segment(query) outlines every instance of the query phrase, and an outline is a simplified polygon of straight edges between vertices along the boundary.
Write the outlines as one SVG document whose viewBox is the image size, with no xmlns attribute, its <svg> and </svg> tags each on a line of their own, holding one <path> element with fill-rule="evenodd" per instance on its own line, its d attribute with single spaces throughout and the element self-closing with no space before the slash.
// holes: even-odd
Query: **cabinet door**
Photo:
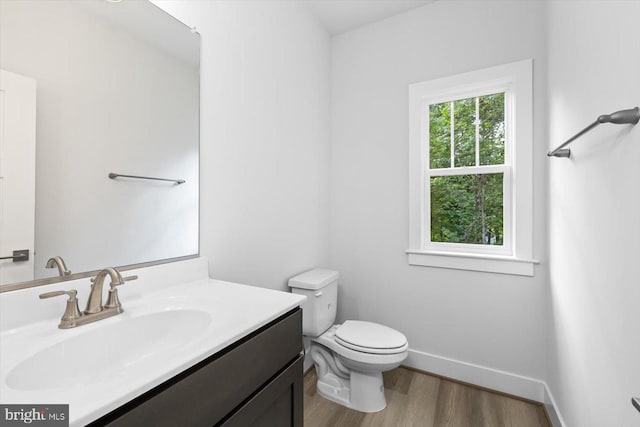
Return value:
<svg viewBox="0 0 640 427">
<path fill-rule="evenodd" d="M 221 425 L 225 427 L 303 427 L 303 357 L 299 356 L 289 367 L 277 376 L 246 403 L 235 412 Z"/>
</svg>

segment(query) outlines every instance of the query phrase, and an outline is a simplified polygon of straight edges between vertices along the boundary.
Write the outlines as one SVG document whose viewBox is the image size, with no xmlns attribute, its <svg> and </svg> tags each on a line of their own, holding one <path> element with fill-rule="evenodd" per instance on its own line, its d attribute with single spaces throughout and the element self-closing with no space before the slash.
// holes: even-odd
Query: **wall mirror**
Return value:
<svg viewBox="0 0 640 427">
<path fill-rule="evenodd" d="M 198 34 L 148 1 L 116 0 L 24 0 L 0 2 L 0 148 L 0 258 L 0 291 L 63 280 L 57 268 L 44 268 L 50 258 L 61 255 L 72 274 L 66 279 L 82 277 L 107 266 L 129 267 L 198 255 L 199 133 L 199 74 L 200 40 Z M 109 174 L 116 174 L 176 180 L 168 181 L 121 177 L 109 178 Z M 28 260 L 19 259 L 23 250 L 28 252 Z"/>
</svg>

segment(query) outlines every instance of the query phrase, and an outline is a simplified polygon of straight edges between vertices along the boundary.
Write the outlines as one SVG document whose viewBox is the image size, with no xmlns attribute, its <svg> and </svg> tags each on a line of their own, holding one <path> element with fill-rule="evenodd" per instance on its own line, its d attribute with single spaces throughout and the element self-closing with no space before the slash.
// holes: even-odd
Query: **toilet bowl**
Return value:
<svg viewBox="0 0 640 427">
<path fill-rule="evenodd" d="M 408 354 L 408 345 L 405 335 L 386 326 L 367 321 L 349 320 L 340 325 L 334 324 L 336 313 L 338 273 L 331 270 L 315 269 L 291 278 L 289 282 L 292 292 L 307 295 L 307 300 L 302 304 L 303 316 L 303 334 L 312 341 L 307 357 L 311 358 L 315 366 L 317 374 L 317 391 L 321 396 L 350 408 L 363 412 L 374 412 L 384 409 L 386 405 L 382 373 L 397 367 L 405 360 Z"/>
</svg>

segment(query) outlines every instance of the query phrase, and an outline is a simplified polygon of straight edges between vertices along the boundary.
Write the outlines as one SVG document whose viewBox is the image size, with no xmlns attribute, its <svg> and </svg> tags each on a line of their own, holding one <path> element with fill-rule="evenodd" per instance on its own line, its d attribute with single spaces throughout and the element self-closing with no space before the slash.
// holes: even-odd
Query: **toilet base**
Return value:
<svg viewBox="0 0 640 427">
<path fill-rule="evenodd" d="M 322 397 L 352 409 L 362 412 L 370 413 L 382 410 L 386 407 L 386 400 L 384 392 L 383 378 L 381 373 L 364 373 L 351 371 L 349 379 L 341 378 L 328 371 L 323 377 L 318 377 L 317 386 L 317 391 Z"/>
<path fill-rule="evenodd" d="M 313 338 L 308 355 L 314 363 L 317 375 L 317 391 L 322 397 L 352 409 L 362 412 L 369 413 L 383 410 L 386 406 L 382 372 L 388 371 L 397 367 L 405 360 L 408 354 L 406 350 L 399 353 L 380 354 L 360 352 L 343 346 L 335 341 L 335 330 L 341 325 L 334 325 L 318 337 Z"/>
</svg>

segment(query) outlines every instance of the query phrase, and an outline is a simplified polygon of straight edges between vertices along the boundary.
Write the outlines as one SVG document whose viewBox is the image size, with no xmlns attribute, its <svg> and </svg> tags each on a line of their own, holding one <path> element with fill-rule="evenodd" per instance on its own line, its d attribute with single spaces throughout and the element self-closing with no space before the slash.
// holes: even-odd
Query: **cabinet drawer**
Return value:
<svg viewBox="0 0 640 427">
<path fill-rule="evenodd" d="M 218 423 L 277 373 L 298 356 L 302 349 L 302 310 L 298 308 L 269 324 L 202 362 L 95 422 L 96 425 L 120 426 L 132 426 L 151 425 L 155 427 L 168 426 L 210 426 Z"/>
<path fill-rule="evenodd" d="M 222 427 L 302 427 L 304 422 L 303 403 L 303 356 L 300 355 L 290 366 L 273 379 L 249 400 L 240 407 L 221 424 Z"/>
</svg>

